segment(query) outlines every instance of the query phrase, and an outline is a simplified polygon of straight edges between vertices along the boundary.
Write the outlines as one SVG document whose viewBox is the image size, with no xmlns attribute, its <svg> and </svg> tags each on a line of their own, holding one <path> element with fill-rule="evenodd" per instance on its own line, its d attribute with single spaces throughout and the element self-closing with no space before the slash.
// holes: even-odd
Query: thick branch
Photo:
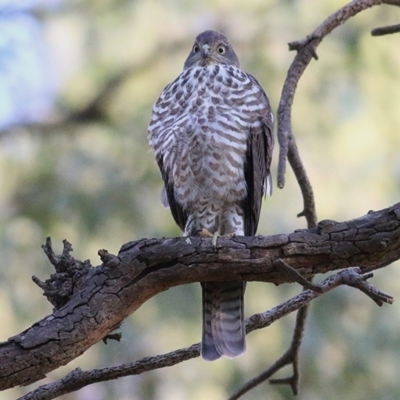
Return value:
<svg viewBox="0 0 400 400">
<path fill-rule="evenodd" d="M 175 365 L 179 363 L 200 356 L 200 344 L 198 343 L 186 348 L 180 349 L 169 353 L 152 357 L 146 357 L 136 362 L 113 367 L 83 371 L 78 368 L 69 373 L 66 377 L 55 382 L 41 386 L 18 400 L 50 400 L 67 393 L 78 390 L 88 385 L 98 382 L 121 378 L 125 376 L 141 374 L 148 371 Z M 292 312 L 300 309 L 297 318 L 304 318 L 307 311 L 307 305 L 314 299 L 340 285 L 346 284 L 360 289 L 375 301 L 379 297 L 381 302 L 392 303 L 393 299 L 366 282 L 366 279 L 372 276 L 372 274 L 362 275 L 360 268 L 350 268 L 325 279 L 321 284 L 318 291 L 312 290 L 306 290 L 289 300 L 267 312 L 254 315 L 246 321 L 246 332 L 249 333 L 253 331 L 270 325 L 278 319 Z M 236 399 L 264 380 L 268 378 L 285 365 L 292 363 L 295 369 L 298 363 L 293 362 L 293 357 L 297 357 L 297 353 L 289 349 L 273 366 L 253 380 L 249 382 L 234 395 L 229 400 Z M 291 348 L 298 347 L 301 342 L 302 332 L 295 332 Z M 297 385 L 298 370 L 296 370 L 291 378 L 292 382 Z M 270 383 L 282 383 L 280 379 L 276 381 Z"/>
<path fill-rule="evenodd" d="M 46 373 L 68 363 L 119 326 L 124 319 L 151 297 L 171 287 L 192 282 L 238 280 L 271 282 L 277 284 L 289 281 L 288 274 L 274 267 L 274 262 L 279 258 L 305 277 L 353 266 L 360 266 L 364 272 L 384 266 L 400 258 L 400 203 L 384 210 L 370 213 L 364 217 L 341 223 L 322 223 L 315 229 L 265 237 L 238 237 L 231 239 L 219 238 L 216 250 L 209 239 L 202 238 L 146 239 L 124 245 L 119 255 L 120 264 L 112 263 L 90 269 L 76 285 L 78 289 L 65 305 L 24 332 L 0 344 L 0 390 L 23 384 L 28 384 L 44 377 Z"/>
</svg>

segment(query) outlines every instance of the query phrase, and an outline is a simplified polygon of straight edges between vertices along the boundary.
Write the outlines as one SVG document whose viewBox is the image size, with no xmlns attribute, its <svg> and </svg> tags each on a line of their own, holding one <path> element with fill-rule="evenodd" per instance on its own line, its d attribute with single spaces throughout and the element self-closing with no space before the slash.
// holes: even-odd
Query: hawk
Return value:
<svg viewBox="0 0 400 400">
<path fill-rule="evenodd" d="M 273 135 L 273 117 L 268 99 L 262 87 L 253 76 L 240 70 L 238 59 L 226 36 L 219 32 L 208 30 L 198 35 L 190 53 L 184 64 L 183 72 L 166 87 L 153 107 L 151 121 L 148 128 L 149 145 L 153 148 L 164 183 L 161 203 L 170 208 L 174 219 L 186 236 L 195 236 L 207 231 L 212 234 L 254 236 L 257 229 L 263 195 L 271 192 L 270 166 L 274 142 Z M 245 351 L 245 330 L 243 306 L 245 283 L 241 281 L 226 282 L 202 282 L 203 310 L 202 357 L 207 360 L 215 360 L 221 356 L 236 357 Z"/>
</svg>

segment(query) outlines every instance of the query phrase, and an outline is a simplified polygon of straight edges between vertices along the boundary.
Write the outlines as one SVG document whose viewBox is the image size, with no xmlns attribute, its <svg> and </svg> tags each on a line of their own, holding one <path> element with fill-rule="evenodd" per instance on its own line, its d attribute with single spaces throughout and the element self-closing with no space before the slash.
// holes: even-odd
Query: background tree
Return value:
<svg viewBox="0 0 400 400">
<path fill-rule="evenodd" d="M 216 1 L 209 4 L 109 1 L 55 2 L 3 7 L 2 84 L 4 88 L 0 159 L 1 211 L 0 245 L 3 257 L 1 296 L 2 335 L 4 339 L 28 327 L 47 312 L 39 290 L 32 290 L 31 274 L 46 278 L 52 271 L 38 248 L 49 234 L 57 243 L 66 236 L 74 245 L 75 257 L 97 259 L 97 249 L 106 247 L 115 254 L 122 243 L 143 237 L 178 236 L 169 213 L 158 204 L 161 182 L 151 156 L 147 154 L 146 130 L 151 105 L 166 83 L 180 71 L 193 36 L 208 27 L 224 30 L 234 43 L 244 68 L 259 78 L 276 110 L 284 77 L 292 59 L 284 44 L 309 32 L 343 3 L 334 1 L 316 5 L 314 1 L 263 2 L 255 0 L 249 3 Z M 319 61 L 311 63 L 302 79 L 296 97 L 292 122 L 316 196 L 319 219 L 346 220 L 397 202 L 400 165 L 398 159 L 400 115 L 397 111 L 400 55 L 395 50 L 398 38 L 370 39 L 369 28 L 397 22 L 394 9 L 384 5 L 361 14 L 334 33 L 318 48 Z M 342 288 L 322 297 L 313 304 L 301 354 L 302 381 L 299 399 L 316 397 L 364 399 L 397 398 L 400 391 L 397 381 L 398 313 L 396 306 L 379 309 L 356 292 Z M 206 364 L 197 359 L 170 369 L 88 387 L 66 398 L 189 398 L 225 398 L 238 384 L 255 375 L 282 355 L 291 339 L 294 314 L 267 329 L 250 335 L 247 355 L 237 360 Z M 188 285 L 160 294 L 143 305 L 122 327 L 123 342 L 96 345 L 75 362 L 48 375 L 49 382 L 63 376 L 75 366 L 90 368 L 134 360 L 150 354 L 159 354 L 197 341 L 200 330 L 200 298 L 198 285 Z M 296 183 L 289 175 L 285 189 L 266 201 L 259 234 L 282 233 L 305 227 L 304 221 L 295 219 L 303 203 Z M 272 307 L 300 290 L 297 285 L 278 286 L 250 283 L 246 302 L 248 315 Z M 396 267 L 392 266 L 374 280 L 379 287 L 397 298 Z M 292 398 L 288 387 L 263 387 L 252 392 L 252 398 L 264 398 L 266 389 L 271 399 Z M 15 399 L 32 387 L 2 392 L 1 397 Z"/>
</svg>

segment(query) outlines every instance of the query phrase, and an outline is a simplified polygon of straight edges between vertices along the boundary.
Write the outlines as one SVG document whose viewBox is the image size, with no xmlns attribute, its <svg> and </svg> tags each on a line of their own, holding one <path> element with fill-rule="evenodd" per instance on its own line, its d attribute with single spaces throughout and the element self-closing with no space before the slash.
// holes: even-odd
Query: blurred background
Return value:
<svg viewBox="0 0 400 400">
<path fill-rule="evenodd" d="M 0 224 L 0 338 L 4 341 L 53 311 L 31 279 L 32 274 L 45 280 L 53 271 L 40 247 L 50 235 L 57 253 L 61 251 L 64 237 L 73 244 L 75 257 L 99 265 L 97 250 L 103 247 L 116 254 L 123 243 L 146 237 L 167 237 L 181 234 L 159 199 L 162 182 L 147 143 L 147 130 L 152 105 L 164 87 L 178 76 L 196 35 L 209 28 L 221 30 L 229 37 L 241 61 L 243 69 L 255 75 L 266 90 L 276 111 L 285 74 L 295 54 L 288 51 L 287 42 L 304 37 L 346 1 L 282 0 L 212 0 L 189 2 L 182 0 L 0 0 Z M 370 29 L 400 21 L 399 9 L 381 6 L 365 11 L 326 38 L 318 50 L 319 62 L 313 60 L 300 81 L 293 109 L 293 125 L 299 148 L 314 188 L 319 219 L 348 220 L 399 202 L 400 189 L 400 35 L 372 39 Z M 355 289 L 339 288 L 313 302 L 300 355 L 301 378 L 299 400 L 322 399 L 387 400 L 400 398 L 400 304 L 380 308 Z M 170 368 L 91 386 L 61 398 L 65 400 L 142 400 L 226 399 L 236 388 L 274 362 L 286 350 L 291 340 L 294 314 L 248 337 L 248 352 L 240 358 L 207 363 L 198 358 Z M 100 343 L 69 365 L 53 372 L 40 384 L 58 379 L 77 366 L 86 369 L 111 366 L 187 346 L 200 340 L 201 314 L 200 285 L 189 285 L 169 290 L 146 303 L 122 325 L 122 342 Z M 266 199 L 258 232 L 264 235 L 289 232 L 306 226 L 304 219 L 295 218 L 302 208 L 302 197 L 292 172 L 288 170 L 286 187 Z M 250 282 L 246 295 L 246 314 L 265 311 L 301 291 L 297 285 L 275 286 Z M 372 282 L 395 299 L 399 298 L 399 263 L 377 272 Z M 280 400 L 293 398 L 289 388 L 270 386 L 267 382 L 243 398 Z M 0 399 L 12 400 L 37 387 L 38 383 L 25 388 L 16 388 L 0 393 Z M 277 150 L 272 167 L 276 177 Z M 282 378 L 289 369 L 278 374 Z"/>
</svg>

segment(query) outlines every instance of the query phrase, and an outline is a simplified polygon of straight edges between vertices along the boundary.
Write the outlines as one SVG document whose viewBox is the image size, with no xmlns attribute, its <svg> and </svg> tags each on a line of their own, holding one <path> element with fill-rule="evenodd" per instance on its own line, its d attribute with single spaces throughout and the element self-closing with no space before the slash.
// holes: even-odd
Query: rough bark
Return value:
<svg viewBox="0 0 400 400">
<path fill-rule="evenodd" d="M 292 277 L 274 263 L 279 259 L 287 263 L 305 278 L 320 273 L 356 266 L 361 267 L 364 272 L 383 267 L 400 258 L 400 202 L 392 207 L 345 222 L 321 221 L 317 228 L 264 237 L 236 237 L 231 239 L 219 238 L 216 249 L 212 246 L 211 239 L 196 238 L 146 239 L 125 244 L 116 258 L 102 252 L 104 263 L 96 268 L 92 268 L 74 284 L 73 294 L 66 304 L 25 331 L 0 344 L 0 391 L 21 384 L 29 384 L 42 378 L 50 371 L 73 360 L 120 325 L 124 319 L 151 297 L 174 286 L 193 282 L 239 280 L 268 282 L 278 284 L 293 281 Z"/>
</svg>

